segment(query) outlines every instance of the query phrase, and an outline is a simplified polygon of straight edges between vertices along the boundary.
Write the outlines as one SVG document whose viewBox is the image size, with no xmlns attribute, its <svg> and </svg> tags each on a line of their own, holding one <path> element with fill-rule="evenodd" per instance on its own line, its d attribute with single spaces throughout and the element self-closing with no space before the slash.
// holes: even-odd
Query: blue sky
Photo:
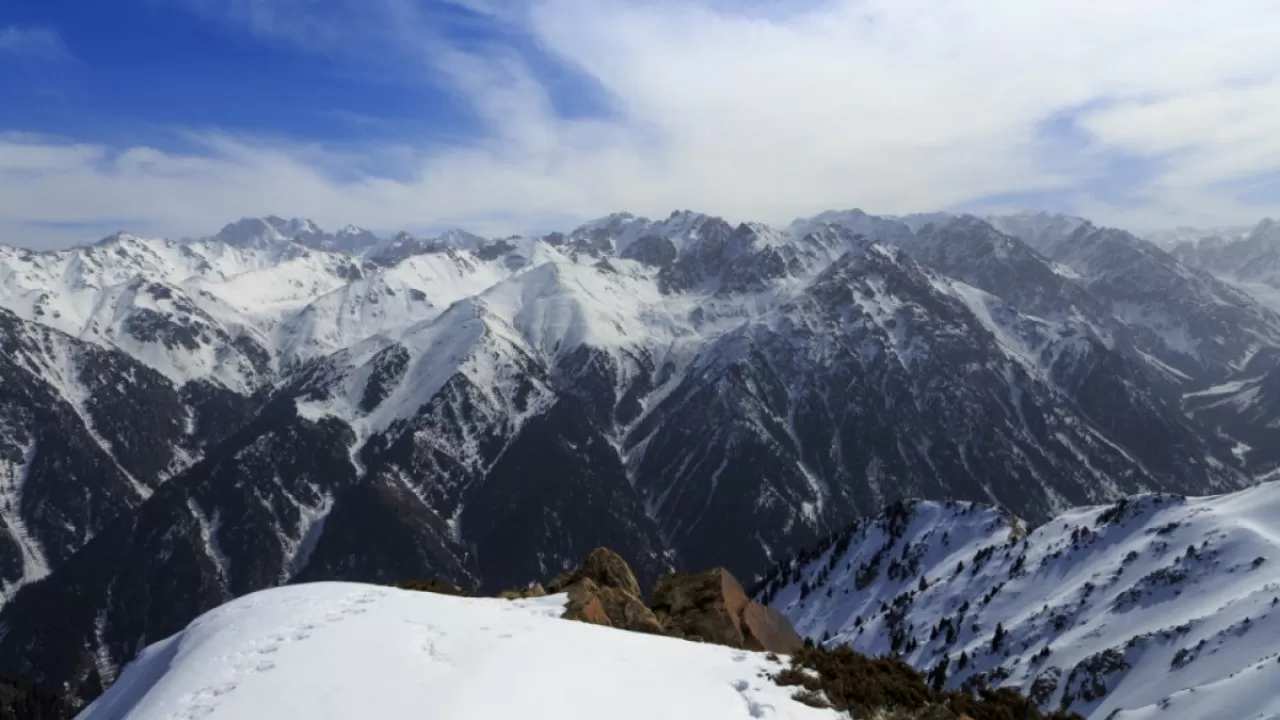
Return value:
<svg viewBox="0 0 1280 720">
<path fill-rule="evenodd" d="M 444 141 L 475 131 L 476 116 L 443 86 L 397 71 L 394 52 L 380 58 L 363 48 L 346 55 L 314 51 L 297 38 L 262 36 L 227 10 L 206 9 L 199 3 L 159 0 L 117 0 L 107 3 L 66 0 L 12 0 L 0 6 L 0 27 L 54 38 L 46 53 L 0 55 L 6 71 L 0 74 L 0 127 L 13 131 L 48 134 L 116 145 L 142 143 L 181 147 L 181 129 L 215 128 L 225 132 L 280 136 L 303 142 L 365 143 L 412 136 L 415 141 Z M 442 4 L 433 18 L 459 37 L 472 33 L 482 17 Z M 324 2 L 298 4 L 323 8 Z"/>
<path fill-rule="evenodd" d="M 861 207 L 871 212 L 1042 209 L 1077 213 L 1138 230 L 1168 226 L 1251 223 L 1280 209 L 1280 43 L 1273 42 L 1280 9 L 1272 0 L 1228 0 L 1211 8 L 1198 0 L 1048 0 L 1024 5 L 994 0 L 807 0 L 783 3 L 710 0 L 10 0 L 0 5 L 0 242 L 41 248 L 84 242 L 117 229 L 176 236 L 209 233 L 236 217 L 270 213 L 313 217 L 327 226 L 355 223 L 382 231 L 460 226 L 490 234 L 559 228 L 616 210 L 662 215 L 677 207 L 778 223 L 830 208 Z"/>
</svg>

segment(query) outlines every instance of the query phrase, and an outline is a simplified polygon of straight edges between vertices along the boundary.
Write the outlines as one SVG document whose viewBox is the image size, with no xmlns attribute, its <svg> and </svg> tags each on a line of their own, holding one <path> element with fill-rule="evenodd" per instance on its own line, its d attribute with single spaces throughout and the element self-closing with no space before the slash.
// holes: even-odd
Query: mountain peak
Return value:
<svg viewBox="0 0 1280 720">
<path fill-rule="evenodd" d="M 449 228 L 434 238 L 432 242 L 441 246 L 462 250 L 475 251 L 480 249 L 489 241 L 485 238 L 458 228 Z"/>
<path fill-rule="evenodd" d="M 95 246 L 103 246 L 121 243 L 138 239 L 136 235 L 123 230 L 119 230 L 102 238 L 93 244 Z"/>
<path fill-rule="evenodd" d="M 282 219 L 276 218 L 246 217 L 224 226 L 212 239 L 234 246 L 247 246 L 265 243 L 273 243 L 284 242 L 290 239 L 280 229 L 286 223 Z"/>
<path fill-rule="evenodd" d="M 1280 239 L 1280 222 L 1274 219 L 1268 217 L 1261 220 L 1252 231 L 1252 235 L 1256 236 L 1260 236 L 1264 234 L 1275 235 L 1276 239 Z"/>
</svg>

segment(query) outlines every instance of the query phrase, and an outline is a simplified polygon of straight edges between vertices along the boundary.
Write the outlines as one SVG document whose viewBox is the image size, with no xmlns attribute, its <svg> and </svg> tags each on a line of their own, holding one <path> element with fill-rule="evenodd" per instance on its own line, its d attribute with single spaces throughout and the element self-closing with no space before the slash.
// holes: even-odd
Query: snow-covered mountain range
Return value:
<svg viewBox="0 0 1280 720">
<path fill-rule="evenodd" d="M 996 507 L 960 502 L 910 502 L 893 505 L 880 517 L 855 524 L 774 571 L 761 586 L 760 596 L 789 617 L 801 632 L 831 644 L 846 643 L 867 654 L 897 653 L 923 671 L 945 672 L 947 686 L 981 685 L 1017 687 L 1046 708 L 1069 708 L 1093 719 L 1182 718 L 1271 718 L 1280 716 L 1280 571 L 1280 484 L 1272 482 L 1228 495 L 1198 498 L 1161 494 L 1138 496 L 1109 505 L 1073 510 L 1033 528 Z"/>
<path fill-rule="evenodd" d="M 1244 489 L 1280 462 L 1269 450 L 1268 392 L 1242 396 L 1276 371 L 1280 315 L 1240 284 L 1179 260 L 1148 241 L 1075 218 L 1030 214 L 987 219 L 940 214 L 890 218 L 843 210 L 776 228 L 680 211 L 658 222 L 622 213 L 543 237 L 482 238 L 457 230 L 430 239 L 345 228 L 332 234 L 305 220 L 245 219 L 208 238 L 172 240 L 117 234 L 88 247 L 45 253 L 0 246 L 0 577 L 7 602 L 0 614 L 0 668 L 93 696 L 142 648 L 229 598 L 287 582 L 334 579 L 380 581 L 436 576 L 491 590 L 549 576 L 601 544 L 621 552 L 646 584 L 667 568 L 725 565 L 742 578 L 757 577 L 787 554 L 902 497 L 998 502 L 1028 520 L 1044 521 L 1070 508 L 1152 491 L 1198 494 Z"/>
</svg>

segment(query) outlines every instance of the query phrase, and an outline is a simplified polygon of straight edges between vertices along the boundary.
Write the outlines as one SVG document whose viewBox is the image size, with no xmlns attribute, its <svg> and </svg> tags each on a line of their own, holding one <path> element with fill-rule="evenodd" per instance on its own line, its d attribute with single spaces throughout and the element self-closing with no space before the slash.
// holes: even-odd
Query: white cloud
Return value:
<svg viewBox="0 0 1280 720">
<path fill-rule="evenodd" d="M 397 59 L 420 58 L 423 71 L 443 75 L 486 123 L 482 137 L 452 147 L 395 148 L 416 171 L 408 181 L 369 177 L 339 180 L 329 170 L 370 164 L 312 147 L 225 136 L 205 136 L 199 155 L 183 156 L 139 148 L 124 153 L 27 137 L 0 144 L 0 215 L 10 225 L 33 222 L 87 222 L 103 218 L 140 218 L 169 235 L 207 232 L 240 215 L 270 212 L 311 216 L 326 224 L 353 222 L 380 228 L 459 225 L 485 232 L 520 232 L 622 209 L 653 215 L 686 206 L 740 220 L 780 221 L 824 209 L 853 206 L 889 213 L 942 208 L 998 195 L 1049 191 L 1093 218 L 1141 229 L 1178 223 L 1240 223 L 1280 212 L 1280 197 L 1269 206 L 1244 205 L 1226 188 L 1280 168 L 1280 45 L 1274 41 L 1280 7 L 1274 0 L 1039 0 L 1035 2 L 907 0 L 798 1 L 784 5 L 663 0 L 454 0 L 474 11 L 486 12 L 589 80 L 609 105 L 605 118 L 561 117 L 546 88 L 516 48 L 451 48 L 422 20 L 411 0 L 363 2 L 357 44 L 336 29 L 354 24 L 350 11 L 331 17 L 302 14 L 299 0 L 234 0 L 230 17 L 263 35 L 349 56 L 375 34 L 394 47 Z M 1119 199 L 1097 193 L 1120 182 L 1107 176 L 1118 157 L 1145 160 L 1153 170 Z M 1046 120 L 1076 117 L 1087 138 L 1066 157 L 1043 129 Z"/>
<path fill-rule="evenodd" d="M 20 27 L 0 27 L 0 56 L 7 55 L 51 61 L 68 61 L 72 56 L 59 34 L 54 29 L 39 27 L 24 28 Z"/>
</svg>

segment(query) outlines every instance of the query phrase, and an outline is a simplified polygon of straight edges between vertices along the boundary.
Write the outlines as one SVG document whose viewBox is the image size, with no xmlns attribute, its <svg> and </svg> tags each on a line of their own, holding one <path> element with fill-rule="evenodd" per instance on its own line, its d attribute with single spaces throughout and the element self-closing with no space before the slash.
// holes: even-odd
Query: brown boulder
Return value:
<svg viewBox="0 0 1280 720">
<path fill-rule="evenodd" d="M 659 580 L 652 594 L 650 605 L 658 620 L 669 634 L 743 649 L 790 653 L 802 648 L 803 641 L 782 614 L 751 601 L 735 578 L 726 570 L 718 568 L 701 574 L 673 574 Z"/>
<path fill-rule="evenodd" d="M 573 620 L 610 627 L 614 626 L 604 609 L 603 603 L 599 596 L 599 588 L 594 582 L 584 579 L 570 588 L 563 618 Z"/>
<path fill-rule="evenodd" d="M 803 647 L 803 641 L 790 622 L 779 610 L 751 601 L 743 611 L 742 622 L 750 636 L 756 639 L 764 650 L 777 653 L 791 653 Z"/>
<path fill-rule="evenodd" d="M 568 600 L 563 618 L 626 630 L 656 634 L 664 634 L 662 626 L 654 615 L 639 598 L 612 587 L 598 585 L 589 578 L 583 578 L 568 588 Z"/>
<path fill-rule="evenodd" d="M 637 598 L 641 596 L 640 588 L 634 574 L 626 562 L 614 551 L 601 547 L 591 552 L 583 562 L 576 568 L 558 576 L 547 584 L 547 591 L 553 594 L 561 592 L 583 579 L 589 579 L 600 587 L 613 588 Z"/>
</svg>

